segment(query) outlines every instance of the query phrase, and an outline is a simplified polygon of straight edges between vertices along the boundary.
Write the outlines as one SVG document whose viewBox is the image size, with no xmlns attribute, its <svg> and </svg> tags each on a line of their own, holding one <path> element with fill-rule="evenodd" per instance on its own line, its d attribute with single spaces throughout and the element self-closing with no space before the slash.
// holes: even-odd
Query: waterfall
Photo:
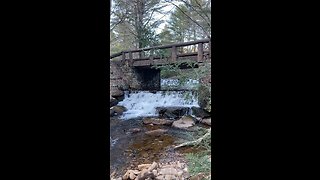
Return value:
<svg viewBox="0 0 320 180">
<path fill-rule="evenodd" d="M 158 116 L 158 112 L 156 110 L 157 107 L 190 107 L 188 108 L 195 107 L 199 107 L 197 97 L 195 92 L 189 91 L 158 91 L 154 93 L 146 91 L 142 91 L 130 92 L 126 91 L 124 100 L 117 104 L 128 108 L 120 118 L 123 119 L 130 119 L 140 117 L 147 117 Z"/>
</svg>

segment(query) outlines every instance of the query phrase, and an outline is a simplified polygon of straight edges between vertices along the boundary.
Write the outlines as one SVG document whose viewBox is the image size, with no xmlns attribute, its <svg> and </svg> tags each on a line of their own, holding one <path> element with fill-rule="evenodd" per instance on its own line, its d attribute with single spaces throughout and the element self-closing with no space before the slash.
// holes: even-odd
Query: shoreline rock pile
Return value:
<svg viewBox="0 0 320 180">
<path fill-rule="evenodd" d="M 178 160 L 177 162 L 165 163 L 158 163 L 154 162 L 151 164 L 142 164 L 138 165 L 136 169 L 133 169 L 127 170 L 125 174 L 121 177 L 115 178 L 111 176 L 111 180 L 154 180 L 152 179 L 161 180 L 178 180 L 190 178 L 187 167 L 185 163 L 180 163 Z"/>
</svg>

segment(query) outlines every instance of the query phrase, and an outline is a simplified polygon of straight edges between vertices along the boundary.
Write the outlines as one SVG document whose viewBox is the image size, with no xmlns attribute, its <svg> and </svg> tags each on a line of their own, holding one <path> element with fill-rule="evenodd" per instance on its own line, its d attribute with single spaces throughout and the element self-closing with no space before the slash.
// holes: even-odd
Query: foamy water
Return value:
<svg viewBox="0 0 320 180">
<path fill-rule="evenodd" d="M 198 80 L 188 79 L 184 84 L 180 84 L 178 79 L 161 79 L 161 88 L 172 88 L 170 87 L 174 88 L 178 87 L 182 89 L 192 89 L 196 87 L 199 83 L 199 81 Z"/>
<path fill-rule="evenodd" d="M 174 91 L 160 91 L 153 93 L 146 91 L 139 91 L 135 92 L 125 92 L 125 99 L 117 104 L 123 106 L 129 109 L 119 118 L 124 119 L 128 119 L 140 117 L 147 117 L 158 116 L 158 112 L 156 110 L 157 107 L 190 107 L 196 106 L 194 107 L 199 107 L 197 97 L 190 92 Z"/>
</svg>

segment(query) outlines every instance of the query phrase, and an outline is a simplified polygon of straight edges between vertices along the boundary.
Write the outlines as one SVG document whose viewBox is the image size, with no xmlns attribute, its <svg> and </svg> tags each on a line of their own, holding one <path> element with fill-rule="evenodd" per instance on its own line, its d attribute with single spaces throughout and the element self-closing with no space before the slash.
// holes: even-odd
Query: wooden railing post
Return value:
<svg viewBox="0 0 320 180">
<path fill-rule="evenodd" d="M 171 56 L 172 62 L 176 62 L 177 60 L 177 47 L 176 46 L 172 46 L 172 55 Z"/>
<path fill-rule="evenodd" d="M 129 65 L 130 67 L 133 66 L 133 56 L 132 52 L 129 52 Z"/>
<path fill-rule="evenodd" d="M 122 52 L 122 61 L 124 61 L 126 57 L 125 56 L 125 52 Z"/>
<path fill-rule="evenodd" d="M 151 49 L 150 52 L 150 60 L 153 60 L 154 58 L 154 49 Z"/>
<path fill-rule="evenodd" d="M 198 53 L 197 60 L 198 62 L 202 62 L 203 58 L 203 43 L 198 43 Z"/>
<path fill-rule="evenodd" d="M 153 65 L 154 64 L 153 59 L 154 61 L 154 49 L 153 47 L 150 51 L 150 58 L 149 56 L 150 61 L 150 65 Z"/>
</svg>

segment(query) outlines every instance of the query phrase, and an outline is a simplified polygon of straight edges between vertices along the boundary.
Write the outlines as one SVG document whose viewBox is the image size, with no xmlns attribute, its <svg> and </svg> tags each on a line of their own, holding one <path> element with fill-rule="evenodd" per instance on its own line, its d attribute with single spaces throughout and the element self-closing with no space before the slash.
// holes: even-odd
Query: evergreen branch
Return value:
<svg viewBox="0 0 320 180">
<path fill-rule="evenodd" d="M 188 18 L 194 23 L 199 26 L 208 37 L 210 37 L 210 36 L 203 27 L 204 26 L 202 26 L 197 22 L 193 19 L 187 14 L 178 6 L 172 2 L 171 2 L 167 0 L 164 0 L 167 2 L 172 4 L 173 5 L 179 10 Z"/>
</svg>

